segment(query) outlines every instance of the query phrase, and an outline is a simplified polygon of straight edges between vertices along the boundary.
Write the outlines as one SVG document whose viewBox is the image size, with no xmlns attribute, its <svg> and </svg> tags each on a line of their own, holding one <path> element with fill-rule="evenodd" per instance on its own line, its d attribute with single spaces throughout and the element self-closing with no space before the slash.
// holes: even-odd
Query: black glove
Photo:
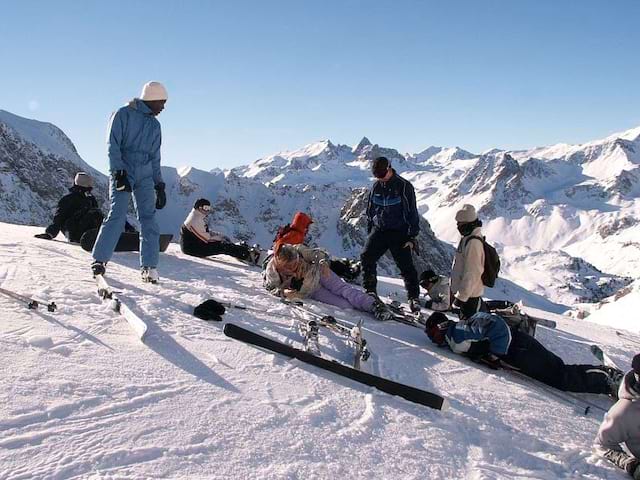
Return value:
<svg viewBox="0 0 640 480">
<path fill-rule="evenodd" d="M 156 185 L 155 184 L 156 196 L 156 209 L 160 210 L 164 208 L 166 206 L 166 202 L 165 183 L 161 182 Z"/>
<path fill-rule="evenodd" d="M 35 234 L 34 237 L 36 238 L 48 240 L 52 240 L 54 238 L 48 233 L 43 233 L 39 234 Z"/>
<path fill-rule="evenodd" d="M 124 170 L 118 170 L 113 173 L 113 177 L 115 181 L 115 185 L 116 191 L 132 192 L 132 189 L 127 177 L 127 172 Z"/>
<path fill-rule="evenodd" d="M 490 340 L 485 338 L 479 341 L 472 342 L 468 351 L 467 350 L 467 354 L 472 360 L 476 361 L 489 354 L 490 352 Z"/>
<path fill-rule="evenodd" d="M 430 300 L 426 300 L 425 304 L 425 308 L 431 310 L 433 305 L 433 300 L 429 299 Z"/>
<path fill-rule="evenodd" d="M 416 237 L 409 237 L 405 242 L 403 245 L 403 248 L 409 248 L 418 256 L 420 256 L 419 247 L 418 242 Z"/>
<path fill-rule="evenodd" d="M 296 291 L 300 291 L 302 287 L 304 280 L 303 278 L 292 278 L 290 284 L 291 289 L 295 290 Z"/>
</svg>

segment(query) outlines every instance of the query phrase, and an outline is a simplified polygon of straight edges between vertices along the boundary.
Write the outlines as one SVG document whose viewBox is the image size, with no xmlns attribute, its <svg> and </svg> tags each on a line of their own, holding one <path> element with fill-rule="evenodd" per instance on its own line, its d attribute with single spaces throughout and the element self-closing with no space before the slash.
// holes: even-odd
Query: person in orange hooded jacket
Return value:
<svg viewBox="0 0 640 480">
<path fill-rule="evenodd" d="M 296 212 L 291 223 L 279 229 L 274 240 L 273 249 L 274 254 L 277 254 L 281 245 L 286 244 L 294 245 L 305 244 L 305 239 L 311 224 L 314 223 L 310 216 L 302 212 Z M 354 264 L 346 258 L 342 259 L 332 258 L 330 261 L 330 268 L 334 273 L 348 281 L 352 281 L 356 280 L 360 273 L 360 263 Z"/>
<path fill-rule="evenodd" d="M 288 244 L 295 245 L 304 243 L 307 234 L 310 226 L 313 222 L 311 217 L 302 212 L 296 212 L 292 221 L 291 224 L 280 228 L 276 236 L 273 247 L 273 251 L 277 252 L 281 244 Z"/>
</svg>

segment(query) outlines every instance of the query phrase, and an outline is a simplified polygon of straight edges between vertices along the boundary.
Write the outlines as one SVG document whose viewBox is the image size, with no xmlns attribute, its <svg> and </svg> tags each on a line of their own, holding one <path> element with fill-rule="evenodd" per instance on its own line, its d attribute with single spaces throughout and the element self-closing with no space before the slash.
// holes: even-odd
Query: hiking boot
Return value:
<svg viewBox="0 0 640 480">
<path fill-rule="evenodd" d="M 394 315 L 393 313 L 384 302 L 382 302 L 376 295 L 376 300 L 374 301 L 373 310 L 374 315 L 377 320 L 382 321 L 389 321 L 394 319 Z"/>
<path fill-rule="evenodd" d="M 91 269 L 94 277 L 98 276 L 99 275 L 104 275 L 106 271 L 106 262 L 94 261 L 91 265 Z"/>
<path fill-rule="evenodd" d="M 421 309 L 421 306 L 418 298 L 410 298 L 408 301 L 409 307 L 411 312 L 415 314 L 420 313 Z"/>
<path fill-rule="evenodd" d="M 159 280 L 159 276 L 156 268 L 152 267 L 142 267 L 141 272 L 141 277 L 143 282 L 148 283 L 157 284 Z"/>
</svg>

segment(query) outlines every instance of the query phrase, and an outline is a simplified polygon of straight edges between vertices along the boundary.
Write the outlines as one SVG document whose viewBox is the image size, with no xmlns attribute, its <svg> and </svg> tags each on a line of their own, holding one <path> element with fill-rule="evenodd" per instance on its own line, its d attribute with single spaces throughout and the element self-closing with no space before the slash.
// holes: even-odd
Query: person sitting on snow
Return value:
<svg viewBox="0 0 640 480">
<path fill-rule="evenodd" d="M 272 249 L 276 251 L 280 245 L 287 244 L 293 245 L 304 244 L 311 224 L 313 224 L 312 218 L 308 215 L 302 212 L 296 212 L 291 223 L 279 228 L 276 235 Z M 359 261 L 351 260 L 347 258 L 336 258 L 332 257 L 330 260 L 330 267 L 332 271 L 342 278 L 350 282 L 355 282 L 360 275 L 361 265 Z"/>
<path fill-rule="evenodd" d="M 640 480 L 640 353 L 632 359 L 632 370 L 625 375 L 618 391 L 618 400 L 608 411 L 595 439 L 594 445 L 598 453 L 617 466 L 623 469 L 636 480 Z"/>
<path fill-rule="evenodd" d="M 420 286 L 427 290 L 428 300 L 426 300 L 425 307 L 428 309 L 436 311 L 446 311 L 450 310 L 450 282 L 448 277 L 443 276 L 436 274 L 433 270 L 429 269 L 420 274 Z"/>
<path fill-rule="evenodd" d="M 618 387 L 622 379 L 623 373 L 615 368 L 599 365 L 568 365 L 559 357 L 547 349 L 537 340 L 526 332 L 517 329 L 511 330 L 503 318 L 496 314 L 481 312 L 476 313 L 466 320 L 455 322 L 448 319 L 442 312 L 435 312 L 427 320 L 425 330 L 430 339 L 439 346 L 448 345 L 454 353 L 464 354 L 474 360 L 483 362 L 494 368 L 503 367 L 516 370 L 539 381 L 563 391 L 584 392 L 616 396 Z"/>
<path fill-rule="evenodd" d="M 243 243 L 236 244 L 223 234 L 209 231 L 207 219 L 211 211 L 211 204 L 209 200 L 202 198 L 196 201 L 193 208 L 189 214 L 181 228 L 181 237 L 180 244 L 182 252 L 188 255 L 199 257 L 205 257 L 213 255 L 224 254 L 234 257 L 252 264 L 257 265 L 260 260 L 260 250 L 256 247 L 250 247 Z"/>
<path fill-rule="evenodd" d="M 344 281 L 331 270 L 329 264 L 329 255 L 321 249 L 307 247 L 301 244 L 295 245 L 281 244 L 267 265 L 264 274 L 264 285 L 266 289 L 275 294 L 281 295 L 289 299 L 302 298 L 306 297 L 344 309 L 349 308 L 372 313 L 379 320 L 387 321 L 393 319 L 393 314 L 384 303 L 377 298 Z"/>
<path fill-rule="evenodd" d="M 88 230 L 100 227 L 103 220 L 103 216 L 96 199 L 92 194 L 93 184 L 93 179 L 88 173 L 78 172 L 75 176 L 73 186 L 69 188 L 69 193 L 60 199 L 52 223 L 46 228 L 45 233 L 35 234 L 36 238 L 51 240 L 57 236 L 60 231 L 64 234 L 68 241 L 78 243 L 83 233 Z"/>
</svg>

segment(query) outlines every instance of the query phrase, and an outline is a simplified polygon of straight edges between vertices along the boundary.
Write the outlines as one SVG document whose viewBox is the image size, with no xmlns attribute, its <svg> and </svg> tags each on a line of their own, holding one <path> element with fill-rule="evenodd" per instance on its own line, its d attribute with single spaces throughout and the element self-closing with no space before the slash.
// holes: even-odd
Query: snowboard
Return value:
<svg viewBox="0 0 640 480">
<path fill-rule="evenodd" d="M 138 232 L 123 232 L 120 237 L 114 251 L 117 252 L 134 252 L 139 250 L 139 243 L 140 241 Z M 83 234 L 80 240 L 81 248 L 86 251 L 91 252 L 93 249 L 98 233 L 99 229 L 90 229 Z M 165 252 L 173 236 L 170 234 L 160 234 L 160 252 Z"/>
</svg>

